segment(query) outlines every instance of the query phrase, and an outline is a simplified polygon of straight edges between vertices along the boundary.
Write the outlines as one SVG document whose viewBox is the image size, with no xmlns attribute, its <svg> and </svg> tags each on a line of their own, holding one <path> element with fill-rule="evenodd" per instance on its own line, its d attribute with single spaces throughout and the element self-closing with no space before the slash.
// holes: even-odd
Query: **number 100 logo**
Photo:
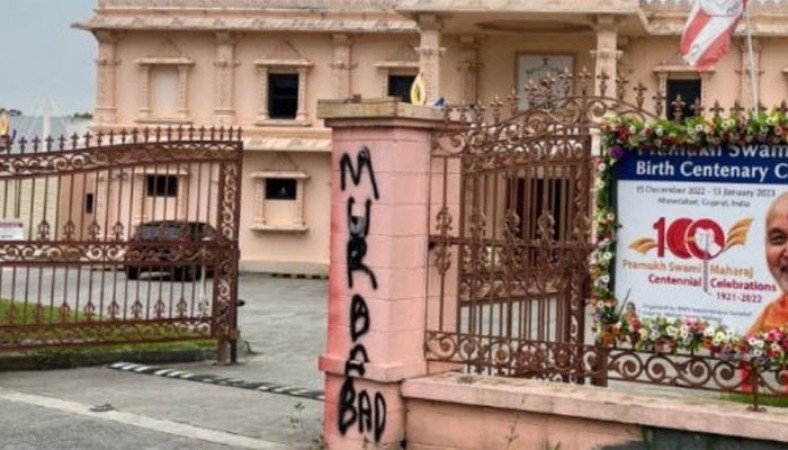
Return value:
<svg viewBox="0 0 788 450">
<path fill-rule="evenodd" d="M 692 219 L 684 217 L 669 221 L 665 217 L 661 217 L 651 225 L 656 232 L 656 239 L 649 237 L 639 238 L 632 242 L 628 247 L 645 255 L 655 249 L 658 258 L 665 257 L 666 252 L 680 259 L 686 259 L 695 258 L 701 260 L 711 260 L 717 257 L 732 247 L 738 245 L 745 245 L 753 219 L 749 218 L 740 220 L 735 223 L 725 232 L 720 224 L 710 218 Z"/>
</svg>

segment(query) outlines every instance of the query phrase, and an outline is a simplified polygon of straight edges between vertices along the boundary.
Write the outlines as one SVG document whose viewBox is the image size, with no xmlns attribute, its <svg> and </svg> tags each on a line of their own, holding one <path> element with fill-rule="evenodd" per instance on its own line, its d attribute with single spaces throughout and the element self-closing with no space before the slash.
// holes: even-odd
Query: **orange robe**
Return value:
<svg viewBox="0 0 788 450">
<path fill-rule="evenodd" d="M 768 305 L 751 326 L 747 333 L 748 337 L 753 335 L 760 331 L 768 331 L 774 328 L 782 326 L 788 326 L 788 294 L 783 294 L 781 297 L 775 300 Z"/>
</svg>

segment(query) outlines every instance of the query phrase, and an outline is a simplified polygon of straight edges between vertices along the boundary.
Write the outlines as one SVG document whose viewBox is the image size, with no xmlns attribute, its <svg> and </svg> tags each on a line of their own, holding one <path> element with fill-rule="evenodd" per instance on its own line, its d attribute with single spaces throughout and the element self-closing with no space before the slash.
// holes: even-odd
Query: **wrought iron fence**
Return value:
<svg viewBox="0 0 788 450">
<path fill-rule="evenodd" d="M 242 146 L 239 129 L 159 128 L 12 141 L 6 136 L 0 152 L 0 345 L 0 351 L 53 346 L 165 341 L 212 337 L 224 341 L 234 336 L 233 316 L 237 288 L 238 236 L 241 154 Z"/>
</svg>

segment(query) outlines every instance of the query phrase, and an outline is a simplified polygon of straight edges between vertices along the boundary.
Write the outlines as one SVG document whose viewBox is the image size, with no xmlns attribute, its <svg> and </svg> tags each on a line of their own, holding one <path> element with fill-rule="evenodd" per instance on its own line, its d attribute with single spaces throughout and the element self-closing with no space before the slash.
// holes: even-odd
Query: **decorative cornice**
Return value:
<svg viewBox="0 0 788 450">
<path fill-rule="evenodd" d="M 343 18 L 325 18 L 317 15 L 300 17 L 227 17 L 222 22 L 222 26 L 218 27 L 213 19 L 186 16 L 179 18 L 156 16 L 145 16 L 134 18 L 122 16 L 97 15 L 85 22 L 75 24 L 76 28 L 88 30 L 146 30 L 211 31 L 258 32 L 284 31 L 366 33 L 406 33 L 417 34 L 419 30 L 415 22 L 393 14 L 384 17 L 374 18 L 351 17 Z"/>
<path fill-rule="evenodd" d="M 321 10 L 339 9 L 356 10 L 388 10 L 393 8 L 400 2 L 397 0 L 99 0 L 98 5 L 99 10 L 104 9 L 172 9 L 195 8 L 209 9 L 213 8 L 228 9 L 253 9 L 257 10 L 270 8 L 283 9 L 298 9 Z"/>
<path fill-rule="evenodd" d="M 260 66 L 281 66 L 304 67 L 312 67 L 314 64 L 297 51 L 293 44 L 288 41 L 280 41 L 275 48 L 274 51 L 266 55 L 262 58 L 254 61 L 254 64 Z"/>
</svg>

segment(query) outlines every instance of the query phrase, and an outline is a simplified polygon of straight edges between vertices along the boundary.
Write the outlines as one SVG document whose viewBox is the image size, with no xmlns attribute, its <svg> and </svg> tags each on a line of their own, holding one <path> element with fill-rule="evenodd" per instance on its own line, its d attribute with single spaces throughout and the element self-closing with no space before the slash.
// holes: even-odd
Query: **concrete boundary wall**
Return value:
<svg viewBox="0 0 788 450">
<path fill-rule="evenodd" d="M 607 388 L 573 385 L 530 380 L 461 375 L 456 372 L 406 380 L 401 388 L 407 407 L 406 429 L 409 450 L 548 449 L 558 448 L 562 450 L 589 449 L 675 448 L 681 441 L 683 449 L 694 443 L 706 448 L 784 448 L 788 442 L 788 411 L 773 407 L 766 412 L 747 411 L 747 405 L 708 398 L 651 396 L 624 392 Z"/>
</svg>

